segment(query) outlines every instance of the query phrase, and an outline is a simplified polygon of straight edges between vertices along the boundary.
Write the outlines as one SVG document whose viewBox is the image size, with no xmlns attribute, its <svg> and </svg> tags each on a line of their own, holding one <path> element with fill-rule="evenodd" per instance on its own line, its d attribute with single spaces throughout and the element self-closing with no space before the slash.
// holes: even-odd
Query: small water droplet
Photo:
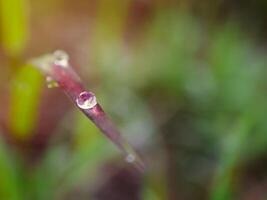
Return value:
<svg viewBox="0 0 267 200">
<path fill-rule="evenodd" d="M 52 88 L 59 87 L 59 85 L 52 77 L 48 76 L 46 78 L 47 86 L 48 88 Z"/>
<path fill-rule="evenodd" d="M 127 161 L 125 162 L 132 163 L 134 162 L 136 158 L 135 155 L 131 154 L 128 154 L 125 159 Z"/>
<path fill-rule="evenodd" d="M 69 65 L 69 57 L 67 53 L 61 50 L 58 50 L 53 53 L 55 59 L 54 62 L 55 65 L 58 65 L 62 67 L 68 67 Z"/>
<path fill-rule="evenodd" d="M 80 93 L 77 99 L 76 100 L 77 105 L 82 109 L 90 109 L 94 107 L 97 103 L 97 101 L 95 95 L 91 92 L 83 91 L 85 92 Z"/>
</svg>

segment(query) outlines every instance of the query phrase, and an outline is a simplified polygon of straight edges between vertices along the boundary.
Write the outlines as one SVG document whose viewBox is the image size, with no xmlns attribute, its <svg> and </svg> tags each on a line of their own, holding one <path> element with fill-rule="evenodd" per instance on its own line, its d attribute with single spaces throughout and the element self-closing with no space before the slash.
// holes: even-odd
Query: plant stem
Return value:
<svg viewBox="0 0 267 200">
<path fill-rule="evenodd" d="M 77 100 L 86 90 L 82 83 L 80 78 L 72 68 L 68 61 L 68 56 L 65 52 L 61 51 L 57 51 L 53 54 L 48 54 L 39 58 L 34 59 L 30 62 L 39 69 L 44 72 L 45 75 L 55 82 L 57 86 L 61 88 L 74 104 L 95 124 L 102 132 L 107 137 L 120 149 L 125 156 L 126 161 L 135 165 L 139 170 L 144 171 L 145 167 L 143 162 L 140 158 L 136 152 L 122 135 L 106 114 L 99 103 L 97 103 L 91 107 L 86 109 L 78 105 L 77 104 Z M 92 95 L 94 93 L 87 92 Z"/>
</svg>

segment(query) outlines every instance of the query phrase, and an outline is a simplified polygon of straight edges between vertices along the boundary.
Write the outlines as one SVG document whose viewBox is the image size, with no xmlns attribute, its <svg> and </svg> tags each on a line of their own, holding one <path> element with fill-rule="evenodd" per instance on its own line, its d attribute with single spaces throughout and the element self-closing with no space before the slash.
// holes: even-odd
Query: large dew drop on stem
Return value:
<svg viewBox="0 0 267 200">
<path fill-rule="evenodd" d="M 91 92 L 83 91 L 85 92 L 80 93 L 77 99 L 76 100 L 77 106 L 82 109 L 90 109 L 94 107 L 95 105 L 96 107 L 97 101 L 95 95 Z"/>
</svg>

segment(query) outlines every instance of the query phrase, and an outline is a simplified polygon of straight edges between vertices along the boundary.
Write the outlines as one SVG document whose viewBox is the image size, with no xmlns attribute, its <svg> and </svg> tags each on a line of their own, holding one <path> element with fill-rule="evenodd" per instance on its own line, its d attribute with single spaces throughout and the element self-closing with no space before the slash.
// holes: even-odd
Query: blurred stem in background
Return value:
<svg viewBox="0 0 267 200">
<path fill-rule="evenodd" d="M 130 1 L 128 0 L 123 1 L 119 0 L 99 0 L 97 3 L 97 10 L 95 34 L 96 39 L 97 43 L 97 46 L 100 45 L 98 42 L 101 42 L 102 45 L 100 47 L 108 45 L 109 42 L 116 42 L 123 37 L 123 35 L 125 28 L 129 7 Z"/>
<path fill-rule="evenodd" d="M 10 89 L 10 110 L 9 117 L 10 127 L 11 131 L 17 139 L 22 140 L 28 139 L 32 136 L 34 129 L 37 125 L 38 119 L 38 114 L 40 101 L 40 97 L 43 84 L 43 77 L 40 72 L 35 69 L 31 66 L 22 65 L 16 72 L 13 77 L 12 83 Z"/>
<path fill-rule="evenodd" d="M 1 26 L 2 44 L 5 51 L 9 56 L 13 57 L 20 56 L 24 49 L 28 38 L 29 36 L 29 27 L 28 29 L 29 22 L 28 18 L 29 10 L 28 0 L 0 0 L 0 6 Z"/>
<path fill-rule="evenodd" d="M 22 55 L 29 37 L 29 5 L 27 0 L 0 0 L 1 14 L 1 31 L 3 48 L 10 59 L 10 67 L 15 69 L 14 74 L 11 74 L 13 83 L 10 87 L 10 103 L 9 122 L 10 128 L 14 135 L 18 139 L 24 139 L 29 137 L 32 133 L 36 125 L 38 117 L 38 110 L 39 98 L 41 90 L 42 77 L 38 71 L 28 66 L 17 63 Z"/>
</svg>

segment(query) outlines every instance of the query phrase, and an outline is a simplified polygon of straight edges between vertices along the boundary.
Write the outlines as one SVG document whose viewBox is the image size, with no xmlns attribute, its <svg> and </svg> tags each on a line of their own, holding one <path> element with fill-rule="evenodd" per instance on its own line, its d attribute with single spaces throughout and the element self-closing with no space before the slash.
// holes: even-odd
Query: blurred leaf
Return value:
<svg viewBox="0 0 267 200">
<path fill-rule="evenodd" d="M 12 56 L 16 56 L 22 53 L 22 51 L 25 46 L 28 36 L 28 4 L 27 0 L 0 0 L 0 12 L 2 28 L 1 27 L 2 33 L 2 40 L 3 46 L 5 50 L 8 54 Z"/>
<path fill-rule="evenodd" d="M 38 108 L 40 101 L 40 95 L 43 81 L 43 77 L 38 70 L 29 66 L 22 66 L 17 72 L 12 80 L 12 84 L 10 90 L 10 111 L 9 115 L 10 127 L 13 132 L 17 138 L 21 139 L 25 139 L 31 136 L 32 132 L 36 126 L 38 118 Z"/>
<path fill-rule="evenodd" d="M 195 69 L 193 69 L 198 63 L 196 56 L 201 44 L 201 37 L 203 34 L 201 28 L 195 19 L 189 15 L 183 13 L 177 14 L 170 12 L 166 13 L 164 12 L 159 14 L 153 21 L 146 34 L 143 42 L 137 52 L 138 57 L 134 59 L 135 61 L 132 73 L 136 75 L 135 80 L 141 79 L 144 83 L 148 84 L 152 87 L 159 87 L 177 94 L 181 94 L 181 91 L 186 82 L 187 73 Z M 136 66 L 141 69 L 136 70 Z"/>
<path fill-rule="evenodd" d="M 77 113 L 76 118 L 76 124 L 74 132 L 74 147 L 73 152 L 66 167 L 66 169 L 63 173 L 63 181 L 61 186 L 62 188 L 67 187 L 74 186 L 81 180 L 85 181 L 87 177 L 90 178 L 90 184 L 96 178 L 96 174 L 98 167 L 101 164 L 113 155 L 116 148 L 108 142 L 101 132 L 97 128 L 93 123 L 89 122 L 87 118 L 81 113 Z"/>
<path fill-rule="evenodd" d="M 164 177 L 164 173 L 160 172 L 161 173 L 155 172 L 158 174 L 152 174 L 152 173 L 147 175 L 144 181 L 143 191 L 142 195 L 142 199 L 147 200 L 163 200 L 168 199 L 167 190 L 167 181 L 165 175 Z"/>
<path fill-rule="evenodd" d="M 75 128 L 73 136 L 73 145 L 70 150 L 66 144 L 58 144 L 55 146 L 50 148 L 40 165 L 34 174 L 32 188 L 34 188 L 35 198 L 44 200 L 47 199 L 55 198 L 55 195 L 64 196 L 69 191 L 79 185 L 83 180 L 90 184 L 95 184 L 97 181 L 96 173 L 100 165 L 114 154 L 115 152 L 108 147 L 113 147 L 114 151 L 116 147 L 112 146 L 93 124 L 82 114 L 78 112 L 75 120 Z"/>
<path fill-rule="evenodd" d="M 224 142 L 222 146 L 221 156 L 219 164 L 216 170 L 214 188 L 212 189 L 211 200 L 229 200 L 233 198 L 232 193 L 234 192 L 233 177 L 233 169 L 241 159 L 242 151 L 243 146 L 248 138 L 252 125 L 252 123 L 247 115 L 240 118 L 240 122 L 235 124 L 237 125 L 231 130 L 229 134 L 224 136 L 225 140 L 221 140 Z"/>
<path fill-rule="evenodd" d="M 12 152 L 9 152 L 5 145 L 4 145 L 2 141 L 0 141 L 0 175 L 1 179 L 0 184 L 0 199 L 11 200 L 18 200 L 23 199 L 23 196 L 21 192 L 21 188 L 20 187 L 22 183 L 20 182 L 18 174 L 18 163 L 15 162 Z"/>
<path fill-rule="evenodd" d="M 54 199 L 56 193 L 57 193 L 58 189 L 58 185 L 59 183 L 62 179 L 62 175 L 63 173 L 66 169 L 68 161 L 68 151 L 65 145 L 58 145 L 54 147 L 50 147 L 48 151 L 41 162 L 40 163 L 36 168 L 34 168 L 32 175 L 27 179 L 31 180 L 28 182 L 29 186 L 29 188 L 31 191 L 31 199 L 45 200 L 50 199 Z"/>
</svg>

